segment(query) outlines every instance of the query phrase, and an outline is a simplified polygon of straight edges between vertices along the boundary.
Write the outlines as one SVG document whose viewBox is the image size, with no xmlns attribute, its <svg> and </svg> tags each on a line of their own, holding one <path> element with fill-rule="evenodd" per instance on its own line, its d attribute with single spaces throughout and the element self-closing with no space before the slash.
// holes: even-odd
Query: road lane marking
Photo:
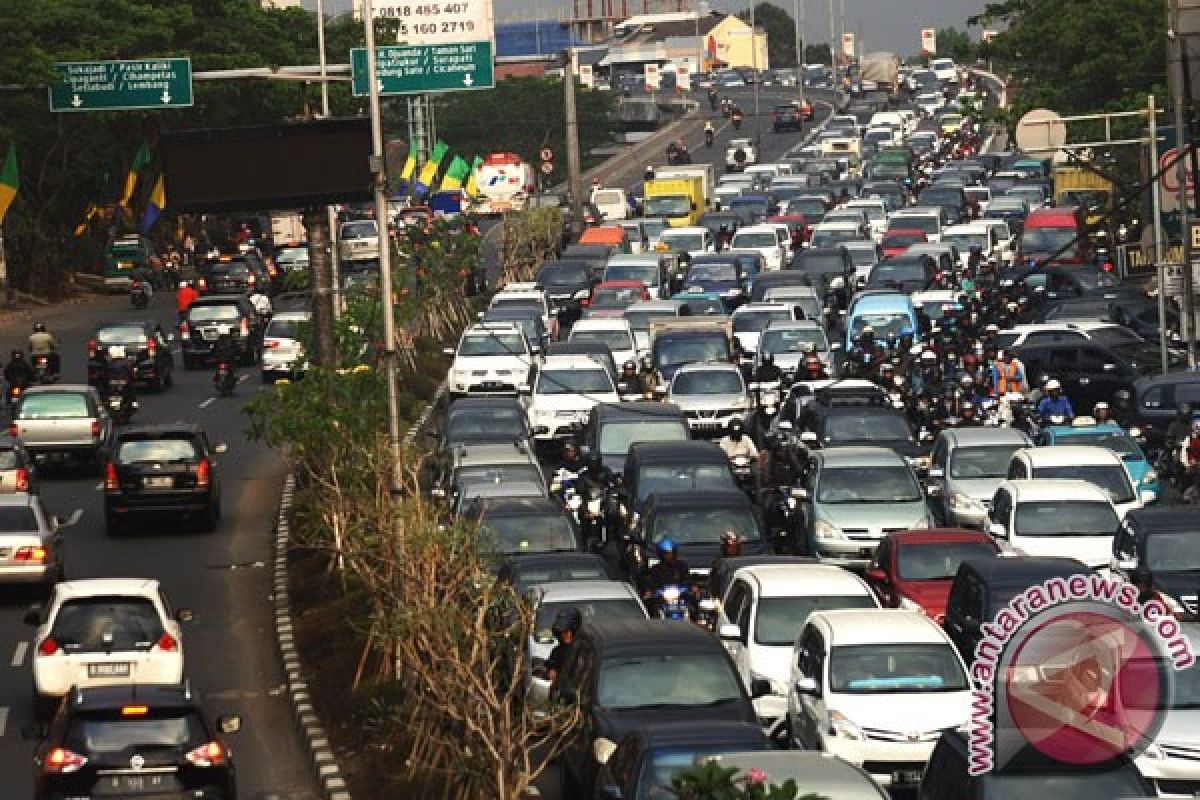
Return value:
<svg viewBox="0 0 1200 800">
<path fill-rule="evenodd" d="M 0 707 L 0 737 L 4 736 L 6 730 L 9 711 L 9 707 Z"/>
<path fill-rule="evenodd" d="M 29 645 L 27 641 L 22 641 L 17 643 L 13 657 L 10 665 L 15 668 L 19 668 L 23 665 Z"/>
<path fill-rule="evenodd" d="M 207 399 L 199 404 L 199 408 L 205 408 L 211 404 L 216 400 L 215 396 Z"/>
</svg>

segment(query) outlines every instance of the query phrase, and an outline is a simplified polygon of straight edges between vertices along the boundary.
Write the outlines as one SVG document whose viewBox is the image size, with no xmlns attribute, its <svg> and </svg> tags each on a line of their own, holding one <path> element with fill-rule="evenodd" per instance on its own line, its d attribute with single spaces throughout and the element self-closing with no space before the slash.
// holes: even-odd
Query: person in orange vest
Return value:
<svg viewBox="0 0 1200 800">
<path fill-rule="evenodd" d="M 1000 397 L 1013 392 L 1024 394 L 1028 392 L 1029 388 L 1023 363 L 1009 351 L 1000 351 L 992 367 L 992 373 L 993 389 L 995 396 Z"/>
<path fill-rule="evenodd" d="M 180 320 L 183 320 L 191 306 L 199 297 L 198 292 L 194 289 L 189 281 L 181 281 L 176 292 L 176 301 L 177 309 Z"/>
</svg>

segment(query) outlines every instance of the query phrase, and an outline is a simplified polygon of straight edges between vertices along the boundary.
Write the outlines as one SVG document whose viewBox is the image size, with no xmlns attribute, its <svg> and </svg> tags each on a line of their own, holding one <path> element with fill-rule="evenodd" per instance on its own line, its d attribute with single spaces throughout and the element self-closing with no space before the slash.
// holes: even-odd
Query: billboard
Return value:
<svg viewBox="0 0 1200 800">
<path fill-rule="evenodd" d="M 936 29 L 927 28 L 921 30 L 921 46 L 922 54 L 926 56 L 931 56 L 936 54 Z"/>
<path fill-rule="evenodd" d="M 851 59 L 855 56 L 856 52 L 855 34 L 851 32 L 842 33 L 842 53 L 847 59 Z"/>
</svg>

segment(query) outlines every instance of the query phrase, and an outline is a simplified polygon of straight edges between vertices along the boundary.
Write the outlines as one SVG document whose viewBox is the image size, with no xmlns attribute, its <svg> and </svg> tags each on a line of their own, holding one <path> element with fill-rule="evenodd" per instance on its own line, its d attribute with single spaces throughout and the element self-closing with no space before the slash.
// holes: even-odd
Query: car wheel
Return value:
<svg viewBox="0 0 1200 800">
<path fill-rule="evenodd" d="M 217 528 L 220 516 L 219 501 L 212 501 L 209 506 L 202 514 L 200 520 L 200 528 L 203 533 L 213 533 Z"/>
<path fill-rule="evenodd" d="M 264 385 L 272 385 L 275 383 L 275 379 L 273 375 L 265 371 L 261 372 L 261 380 Z"/>
<path fill-rule="evenodd" d="M 171 387 L 174 385 L 173 372 L 173 366 L 167 368 L 164 374 L 162 382 L 165 387 Z"/>
</svg>

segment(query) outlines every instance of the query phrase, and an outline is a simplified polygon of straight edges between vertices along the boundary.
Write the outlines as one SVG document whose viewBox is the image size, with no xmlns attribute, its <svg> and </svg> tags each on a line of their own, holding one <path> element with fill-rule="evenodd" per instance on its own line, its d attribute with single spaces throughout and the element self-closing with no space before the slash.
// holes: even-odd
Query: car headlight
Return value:
<svg viewBox="0 0 1200 800">
<path fill-rule="evenodd" d="M 1166 760 L 1168 757 L 1165 751 L 1155 742 L 1151 742 L 1143 751 L 1143 754 L 1146 758 L 1154 760 Z"/>
<path fill-rule="evenodd" d="M 863 740 L 865 737 L 859 727 L 855 724 L 843 713 L 832 709 L 830 712 L 830 726 L 829 730 L 832 735 L 838 736 L 852 740 Z"/>
<path fill-rule="evenodd" d="M 917 611 L 923 614 L 925 613 L 924 607 L 904 595 L 898 595 L 898 608 L 913 611 Z"/>
<path fill-rule="evenodd" d="M 1150 484 L 1158 482 L 1159 477 L 1154 469 L 1150 469 L 1145 474 L 1141 482 L 1143 484 Z"/>
<path fill-rule="evenodd" d="M 1162 600 L 1172 614 L 1178 615 L 1187 613 L 1186 609 L 1172 596 L 1165 592 L 1158 592 L 1157 595 L 1160 600 Z"/>
<path fill-rule="evenodd" d="M 841 540 L 845 538 L 841 530 L 836 526 L 826 520 L 818 519 L 814 526 L 814 534 L 817 539 L 836 540 Z"/>
<path fill-rule="evenodd" d="M 968 495 L 961 493 L 952 493 L 947 496 L 947 504 L 956 511 L 982 513 L 986 511 L 986 509 L 982 502 Z"/>
</svg>

